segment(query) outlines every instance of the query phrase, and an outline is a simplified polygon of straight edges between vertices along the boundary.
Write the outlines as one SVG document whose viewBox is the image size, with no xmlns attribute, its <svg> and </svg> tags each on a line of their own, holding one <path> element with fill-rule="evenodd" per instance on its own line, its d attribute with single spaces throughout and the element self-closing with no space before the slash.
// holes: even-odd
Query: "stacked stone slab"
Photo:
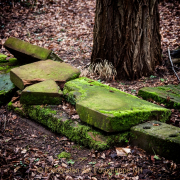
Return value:
<svg viewBox="0 0 180 180">
<path fill-rule="evenodd" d="M 59 87 L 56 83 L 55 81 L 51 80 L 46 80 L 44 81 L 27 87 L 23 90 L 20 98 L 20 102 L 23 104 L 31 104 L 36 105 L 47 104 L 51 104 L 56 105 L 61 104 L 62 100 L 62 92 Z"/>
<path fill-rule="evenodd" d="M 33 45 L 27 42 L 21 40 L 17 38 L 11 37 L 9 37 L 6 41 L 4 45 L 5 48 L 17 58 L 19 62 L 23 64 L 30 63 L 41 60 L 51 59 L 59 61 L 62 61 L 62 59 L 60 58 L 50 50 L 40 47 L 36 45 Z"/>
<path fill-rule="evenodd" d="M 113 88 L 93 80 L 86 78 L 82 77 L 68 82 L 65 85 L 63 92 L 69 102 L 76 104 L 76 110 L 79 115 L 81 120 L 102 130 L 106 132 L 117 132 L 124 131 L 129 129 L 133 126 L 145 121 L 155 119 L 164 122 L 168 119 L 171 113 L 170 110 L 164 108 L 160 106 L 150 103 L 132 95 L 122 92 L 115 88 Z"/>
</svg>

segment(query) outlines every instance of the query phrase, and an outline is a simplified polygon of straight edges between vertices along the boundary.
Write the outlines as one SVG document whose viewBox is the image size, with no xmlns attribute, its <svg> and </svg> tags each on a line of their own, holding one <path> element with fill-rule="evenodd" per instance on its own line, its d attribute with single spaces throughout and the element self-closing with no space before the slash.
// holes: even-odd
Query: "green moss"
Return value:
<svg viewBox="0 0 180 180">
<path fill-rule="evenodd" d="M 23 104 L 35 104 L 33 105 L 42 104 L 44 105 L 47 104 L 57 105 L 62 103 L 62 98 L 60 97 L 50 97 L 50 96 L 38 93 L 33 93 L 35 94 L 30 93 L 26 93 L 26 95 L 23 95 L 23 93 L 20 99 L 20 102 Z"/>
<path fill-rule="evenodd" d="M 0 53 L 0 62 L 7 62 L 6 57 L 7 59 L 7 56 L 3 54 Z"/>
<path fill-rule="evenodd" d="M 67 100 L 71 103 L 76 104 L 76 109 L 82 121 L 84 121 L 87 123 L 107 132 L 116 132 L 128 130 L 132 126 L 145 121 L 153 119 L 157 119 L 164 122 L 170 117 L 171 111 L 161 107 L 142 100 L 132 95 L 122 92 L 117 89 L 108 86 L 100 83 L 96 81 L 82 77 L 84 78 L 79 78 L 72 81 L 66 83 L 63 92 Z"/>
<path fill-rule="evenodd" d="M 140 96 L 144 99 L 147 100 L 152 99 L 157 102 L 164 104 L 168 107 L 173 108 L 180 108 L 180 91 L 179 86 L 167 85 L 169 86 L 155 87 L 146 87 L 139 90 L 138 96 Z"/>
<path fill-rule="evenodd" d="M 10 101 L 7 106 L 7 107 L 10 111 L 12 108 L 13 103 Z"/>
<path fill-rule="evenodd" d="M 19 61 L 15 58 L 10 58 L 9 61 L 10 64 L 17 64 L 18 62 Z"/>
<path fill-rule="evenodd" d="M 66 152 L 61 152 L 61 153 L 57 155 L 58 159 L 64 158 L 69 159 L 71 158 L 71 154 Z"/>
<path fill-rule="evenodd" d="M 84 124 L 79 123 L 75 121 L 62 116 L 62 112 L 57 111 L 55 112 L 51 107 L 53 106 L 49 106 L 43 107 L 39 105 L 34 106 L 32 105 L 23 105 L 23 112 L 31 118 L 48 127 L 53 131 L 62 134 L 66 136 L 71 140 L 87 147 L 99 150 L 102 150 L 110 148 L 113 145 L 121 144 L 125 142 L 128 138 L 129 134 L 129 132 L 125 132 L 116 134 L 105 134 L 102 132 L 98 130 L 92 129 L 92 127 Z M 12 103 L 9 103 L 9 106 L 13 107 Z"/>
<path fill-rule="evenodd" d="M 53 51 L 34 45 L 33 45 L 29 43 L 13 37 L 11 37 L 7 39 L 4 45 L 4 47 L 11 51 L 11 49 L 14 51 L 20 51 L 22 53 L 33 56 L 33 57 L 44 60 L 47 59 L 51 55 L 49 54 Z"/>
</svg>

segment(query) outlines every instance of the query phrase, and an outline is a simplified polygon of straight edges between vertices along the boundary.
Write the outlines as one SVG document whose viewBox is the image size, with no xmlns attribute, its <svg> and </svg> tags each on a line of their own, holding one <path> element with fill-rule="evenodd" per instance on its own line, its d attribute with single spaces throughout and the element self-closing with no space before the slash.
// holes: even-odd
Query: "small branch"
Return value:
<svg viewBox="0 0 180 180">
<path fill-rule="evenodd" d="M 4 131 L 6 127 L 6 115 L 4 115 Z"/>
<path fill-rule="evenodd" d="M 168 46 L 168 51 L 169 59 L 171 63 L 172 69 L 174 72 L 179 82 L 180 82 L 180 80 L 174 68 L 174 67 L 173 63 L 171 59 L 169 47 Z"/>
</svg>

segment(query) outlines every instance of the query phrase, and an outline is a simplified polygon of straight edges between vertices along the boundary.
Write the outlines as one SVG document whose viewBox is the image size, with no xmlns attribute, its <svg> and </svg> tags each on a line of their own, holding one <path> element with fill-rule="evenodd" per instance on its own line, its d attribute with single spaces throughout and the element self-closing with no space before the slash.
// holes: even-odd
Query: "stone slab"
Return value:
<svg viewBox="0 0 180 180">
<path fill-rule="evenodd" d="M 61 104 L 62 102 L 62 92 L 59 87 L 56 83 L 55 81 L 51 80 L 47 80 L 42 82 L 41 82 L 27 87 L 23 90 L 20 98 L 20 102 L 23 104 L 39 105 L 44 104 L 50 104 L 52 105 L 57 104 Z"/>
<path fill-rule="evenodd" d="M 179 152 L 180 146 L 180 128 L 157 121 L 151 121 L 138 125 L 131 128 L 132 137 L 130 143 L 139 147 L 145 150 L 150 153 L 154 153 L 154 152 L 158 155 L 164 156 L 165 157 L 169 159 L 172 159 L 178 162 L 180 162 L 180 156 Z"/>
<path fill-rule="evenodd" d="M 50 80 L 48 79 L 54 80 L 62 89 L 63 87 L 65 82 L 78 77 L 80 73 L 80 71 L 76 68 L 74 67 L 69 64 L 63 62 L 59 62 L 51 60 L 47 60 L 43 61 L 40 61 L 28 64 L 15 68 L 10 71 L 10 76 L 11 80 L 18 88 L 22 90 L 24 89 L 26 85 L 34 84 L 38 82 L 41 82 L 45 80 Z"/>
<path fill-rule="evenodd" d="M 41 60 L 51 59 L 61 61 L 63 60 L 60 58 L 50 50 L 40 47 L 36 45 L 33 45 L 29 43 L 24 41 L 17 38 L 11 37 L 9 37 L 6 41 L 4 45 L 4 47 L 18 59 L 18 61 L 22 63 L 23 64 L 30 63 Z"/>
<path fill-rule="evenodd" d="M 167 86 L 151 87 L 145 87 L 139 90 L 138 95 L 139 96 L 146 100 L 151 99 L 164 104 L 168 107 L 173 108 L 180 108 L 180 85 L 165 85 Z"/>
<path fill-rule="evenodd" d="M 133 126 L 145 121 L 155 119 L 164 122 L 170 117 L 171 111 L 160 106 L 150 103 L 139 98 L 121 91 L 115 88 L 113 88 L 93 80 L 83 77 L 67 82 L 63 90 L 63 94 L 66 96 L 66 100 L 73 104 L 76 104 L 76 110 L 79 115 L 81 120 L 102 130 L 108 132 L 117 132 L 124 131 L 129 129 Z"/>
<path fill-rule="evenodd" d="M 94 129 L 90 126 L 86 125 L 78 120 L 73 120 L 69 119 L 67 114 L 60 109 L 59 106 L 54 106 L 50 105 L 46 106 L 34 105 L 30 105 L 15 103 L 10 102 L 8 105 L 9 108 L 14 110 L 17 113 L 23 116 L 28 116 L 34 120 L 48 127 L 53 131 L 62 134 L 60 135 L 64 135 L 71 140 L 75 142 L 90 148 L 90 149 L 101 150 L 109 149 L 111 147 L 115 145 L 118 146 L 122 146 L 129 138 L 129 131 L 121 133 L 110 134 L 104 133 L 96 129 Z"/>
<path fill-rule="evenodd" d="M 10 101 L 11 100 L 11 96 L 15 91 L 15 87 L 13 83 L 11 82 L 10 78 L 10 74 L 8 73 L 6 74 L 0 74 L 0 106 Z"/>
</svg>

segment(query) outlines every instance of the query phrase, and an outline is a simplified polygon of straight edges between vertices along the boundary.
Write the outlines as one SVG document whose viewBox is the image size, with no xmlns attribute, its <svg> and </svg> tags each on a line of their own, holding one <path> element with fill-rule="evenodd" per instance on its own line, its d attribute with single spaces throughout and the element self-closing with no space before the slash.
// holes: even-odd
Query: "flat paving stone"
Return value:
<svg viewBox="0 0 180 180">
<path fill-rule="evenodd" d="M 170 125 L 157 121 L 150 121 L 138 125 L 131 128 L 132 137 L 130 143 L 139 147 L 145 150 L 150 153 L 155 153 L 158 155 L 160 155 L 169 159 L 172 159 L 178 162 L 180 162 L 180 156 L 179 152 L 180 146 L 180 128 Z"/>
<path fill-rule="evenodd" d="M 49 105 L 61 104 L 62 102 L 62 92 L 59 87 L 56 83 L 55 81 L 51 80 L 48 80 L 41 82 L 27 87 L 23 90 L 20 98 L 20 102 L 23 104 L 39 105 L 44 104 L 51 104 Z"/>
<path fill-rule="evenodd" d="M 74 67 L 69 64 L 63 62 L 59 62 L 51 60 L 46 60 L 44 61 L 40 61 L 28 64 L 15 68 L 10 71 L 10 76 L 11 80 L 19 89 L 23 90 L 27 84 L 28 85 L 33 84 L 44 81 L 45 80 L 50 80 L 48 79 L 54 80 L 62 89 L 63 87 L 65 82 L 69 81 L 69 80 L 77 78 L 79 76 L 80 72 L 77 68 Z"/>
<path fill-rule="evenodd" d="M 102 130 L 108 132 L 115 132 L 124 131 L 129 129 L 133 126 L 148 120 L 156 119 L 160 121 L 165 122 L 170 117 L 171 111 L 162 107 L 148 102 L 138 98 L 138 97 L 128 94 L 119 90 L 90 79 L 82 77 L 71 81 L 67 82 L 63 90 L 63 93 L 66 97 L 67 101 L 73 104 L 76 104 L 76 110 L 79 115 L 81 120 Z"/>
<path fill-rule="evenodd" d="M 164 104 L 168 107 L 173 108 L 180 108 L 180 86 L 178 85 L 165 85 L 167 86 L 151 87 L 145 87 L 139 90 L 138 96 L 140 96 L 144 99 L 146 100 L 151 99 Z"/>
</svg>

